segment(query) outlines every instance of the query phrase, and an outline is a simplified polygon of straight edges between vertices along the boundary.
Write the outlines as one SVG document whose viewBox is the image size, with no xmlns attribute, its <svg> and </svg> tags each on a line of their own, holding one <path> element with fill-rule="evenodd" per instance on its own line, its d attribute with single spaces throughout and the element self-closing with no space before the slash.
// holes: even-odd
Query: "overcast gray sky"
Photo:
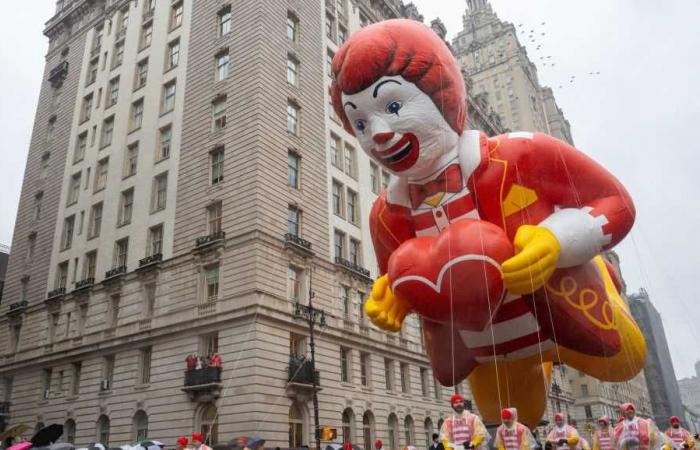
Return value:
<svg viewBox="0 0 700 450">
<path fill-rule="evenodd" d="M 693 375 L 693 364 L 700 356 L 700 302 L 694 282 L 700 277 L 698 253 L 700 249 L 700 86 L 699 30 L 700 4 L 697 0 L 492 0 L 492 5 L 501 18 L 539 31 L 537 43 L 526 42 L 530 56 L 537 64 L 539 56 L 552 56 L 555 67 L 538 66 L 541 83 L 554 87 L 556 98 L 571 123 L 575 144 L 602 163 L 618 176 L 631 192 L 637 206 L 638 218 L 632 234 L 618 248 L 622 258 L 623 272 L 630 292 L 645 286 L 663 318 L 677 376 L 682 377 Z M 0 243 L 10 243 L 41 79 L 47 42 L 41 31 L 54 9 L 54 0 L 31 0 L 5 9 L 0 19 L 0 146 L 2 157 L 2 175 L 0 181 Z M 427 22 L 439 15 L 445 23 L 450 37 L 461 29 L 465 0 L 414 0 Z M 589 76 L 590 71 L 601 72 L 599 76 Z M 572 74 L 576 76 L 574 84 L 568 82 Z M 534 51 L 537 44 L 542 44 L 542 51 Z"/>
</svg>

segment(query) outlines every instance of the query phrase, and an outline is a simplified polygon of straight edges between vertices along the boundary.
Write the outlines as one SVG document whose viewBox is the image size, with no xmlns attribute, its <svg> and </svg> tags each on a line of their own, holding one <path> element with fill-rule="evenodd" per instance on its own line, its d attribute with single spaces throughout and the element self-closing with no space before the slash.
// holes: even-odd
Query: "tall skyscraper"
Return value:
<svg viewBox="0 0 700 450">
<path fill-rule="evenodd" d="M 684 418 L 684 411 L 679 389 L 666 338 L 663 324 L 659 313 L 652 303 L 646 291 L 642 288 L 639 292 L 629 296 L 629 304 L 632 313 L 646 339 L 648 350 L 647 360 L 644 371 L 653 412 L 654 419 L 661 428 L 668 424 L 668 419 L 672 414 Z"/>
<path fill-rule="evenodd" d="M 319 411 L 321 425 L 337 428 L 342 441 L 362 442 L 367 449 L 379 437 L 388 449 L 427 444 L 448 411 L 449 389 L 436 383 L 424 354 L 417 318 L 409 317 L 398 337 L 378 330 L 362 315 L 362 304 L 377 273 L 367 221 L 370 205 L 390 177 L 364 155 L 355 139 L 342 128 L 329 102 L 330 62 L 339 45 L 357 28 L 388 17 L 419 17 L 415 8 L 398 0 L 254 2 L 171 0 L 61 0 L 45 28 L 49 48 L 21 195 L 0 320 L 0 399 L 11 424 L 65 424 L 65 441 L 122 444 L 148 436 L 172 444 L 175 437 L 196 429 L 214 441 L 240 435 L 264 435 L 268 446 L 295 447 L 314 444 L 311 397 L 313 377 L 320 378 Z M 326 314 L 316 327 L 317 376 L 309 369 L 308 296 Z M 471 108 L 470 123 L 490 126 L 489 134 L 501 132 L 495 117 L 481 108 Z M 204 358 L 218 352 L 223 368 L 201 366 L 194 353 Z"/>
</svg>

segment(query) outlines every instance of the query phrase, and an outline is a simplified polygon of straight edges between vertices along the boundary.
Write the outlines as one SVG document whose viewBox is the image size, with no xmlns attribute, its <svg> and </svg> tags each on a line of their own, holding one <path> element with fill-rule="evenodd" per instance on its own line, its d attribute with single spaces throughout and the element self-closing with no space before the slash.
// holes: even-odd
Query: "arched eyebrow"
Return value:
<svg viewBox="0 0 700 450">
<path fill-rule="evenodd" d="M 354 109 L 357 109 L 357 106 L 353 103 L 349 101 L 347 101 L 346 103 L 345 101 L 344 107 L 349 106 L 350 106 Z"/>
<path fill-rule="evenodd" d="M 375 86 L 373 93 L 373 98 L 376 98 L 377 96 L 379 87 L 387 83 L 392 82 L 401 85 L 401 84 L 399 81 L 391 79 L 387 80 L 385 80 Z"/>
</svg>

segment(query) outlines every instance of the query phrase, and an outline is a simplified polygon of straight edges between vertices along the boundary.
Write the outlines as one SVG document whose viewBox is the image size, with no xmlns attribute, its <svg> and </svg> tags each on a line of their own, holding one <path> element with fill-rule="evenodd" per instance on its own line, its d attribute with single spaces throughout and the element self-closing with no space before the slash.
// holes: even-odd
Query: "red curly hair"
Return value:
<svg viewBox="0 0 700 450">
<path fill-rule="evenodd" d="M 422 91 L 428 95 L 451 127 L 460 135 L 465 127 L 466 117 L 466 88 L 457 62 L 446 44 L 429 28 L 421 23 L 406 19 L 392 19 L 371 25 L 359 30 L 349 38 L 334 57 L 332 67 L 334 78 L 331 87 L 331 97 L 336 113 L 341 119 L 346 130 L 354 136 L 354 132 L 342 106 L 342 94 L 354 94 L 367 88 L 383 76 L 400 76 L 413 83 Z"/>
</svg>

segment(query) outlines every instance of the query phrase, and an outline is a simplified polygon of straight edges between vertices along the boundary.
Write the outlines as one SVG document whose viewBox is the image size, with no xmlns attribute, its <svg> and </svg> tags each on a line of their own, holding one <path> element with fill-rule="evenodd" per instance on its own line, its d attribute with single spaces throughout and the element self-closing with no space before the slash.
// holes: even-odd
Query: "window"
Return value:
<svg viewBox="0 0 700 450">
<path fill-rule="evenodd" d="M 428 397 L 429 395 L 429 372 L 427 368 L 420 368 L 421 384 L 421 390 L 423 397 Z"/>
<path fill-rule="evenodd" d="M 297 404 L 293 403 L 290 407 L 288 417 L 288 425 L 289 433 L 288 444 L 289 448 L 299 448 L 304 446 L 305 439 L 304 434 L 305 422 Z"/>
<path fill-rule="evenodd" d="M 219 36 L 225 35 L 231 32 L 232 26 L 232 21 L 231 10 L 230 6 L 222 9 L 218 14 L 218 26 Z"/>
<path fill-rule="evenodd" d="M 401 387 L 403 393 L 408 393 L 409 391 L 409 367 L 407 363 L 401 363 L 400 365 Z"/>
<path fill-rule="evenodd" d="M 100 191 L 106 187 L 108 171 L 109 157 L 101 159 L 97 164 L 94 183 L 94 192 Z"/>
<path fill-rule="evenodd" d="M 170 21 L 170 30 L 172 30 L 180 26 L 181 26 L 183 17 L 183 5 L 182 0 L 172 6 L 171 10 Z"/>
<path fill-rule="evenodd" d="M 26 301 L 28 298 L 29 281 L 29 277 L 27 276 L 21 280 L 21 282 L 20 301 Z"/>
<path fill-rule="evenodd" d="M 287 79 L 288 83 L 294 86 L 298 86 L 298 82 L 299 62 L 292 56 L 288 54 L 287 61 Z"/>
<path fill-rule="evenodd" d="M 219 291 L 219 266 L 220 265 L 216 264 L 205 269 L 205 297 L 207 302 L 214 302 L 218 299 Z"/>
<path fill-rule="evenodd" d="M 107 97 L 106 106 L 107 108 L 117 103 L 118 99 L 120 77 L 116 77 L 110 80 L 107 92 Z"/>
<path fill-rule="evenodd" d="M 386 390 L 391 391 L 393 390 L 394 380 L 394 368 L 393 361 L 389 359 L 385 359 L 384 364 L 384 368 L 386 384 Z"/>
<path fill-rule="evenodd" d="M 361 384 L 364 386 L 369 386 L 370 373 L 371 371 L 370 367 L 371 363 L 370 356 L 368 353 L 361 353 L 360 360 L 360 366 Z"/>
<path fill-rule="evenodd" d="M 142 98 L 132 103 L 131 109 L 131 119 L 130 130 L 133 131 L 141 128 L 143 121 L 144 102 L 143 98 Z"/>
<path fill-rule="evenodd" d="M 66 287 L 67 280 L 68 276 L 68 260 L 59 264 L 57 268 L 56 276 L 55 285 L 57 289 Z"/>
<path fill-rule="evenodd" d="M 13 353 L 17 352 L 19 346 L 21 330 L 22 324 L 20 323 L 10 325 L 10 344 L 9 351 Z"/>
<path fill-rule="evenodd" d="M 84 279 L 90 279 L 90 278 L 94 279 L 96 271 L 97 251 L 92 251 L 85 254 L 84 265 Z"/>
<path fill-rule="evenodd" d="M 128 250 L 129 242 L 128 238 L 123 238 L 125 239 L 118 240 L 115 244 L 113 263 L 113 268 L 123 267 L 127 267 L 128 255 Z"/>
<path fill-rule="evenodd" d="M 226 96 L 224 95 L 216 98 L 212 103 L 213 130 L 216 132 L 225 128 L 227 116 L 226 115 Z"/>
<path fill-rule="evenodd" d="M 128 27 L 129 19 L 129 11 L 128 6 L 120 12 L 120 18 L 119 29 L 118 33 L 125 31 Z"/>
<path fill-rule="evenodd" d="M 93 102 L 93 95 L 94 94 L 90 93 L 83 98 L 81 113 L 81 123 L 86 121 L 90 119 L 92 110 Z"/>
<path fill-rule="evenodd" d="M 351 238 L 350 240 L 349 253 L 349 258 L 352 263 L 357 265 L 361 265 L 361 245 L 359 241 Z"/>
<path fill-rule="evenodd" d="M 342 45 L 347 39 L 347 31 L 344 27 L 340 26 L 338 28 L 338 37 L 339 45 Z"/>
<path fill-rule="evenodd" d="M 342 217 L 344 215 L 343 206 L 343 186 L 338 182 L 334 180 L 332 183 L 332 197 L 333 213 L 337 215 Z"/>
<path fill-rule="evenodd" d="M 228 50 L 225 51 L 216 56 L 217 64 L 216 81 L 221 81 L 228 78 L 229 72 L 229 65 L 230 59 Z"/>
<path fill-rule="evenodd" d="M 289 205 L 288 210 L 288 214 L 287 223 L 288 227 L 287 229 L 287 233 L 293 236 L 300 236 L 300 219 L 301 213 L 298 208 Z"/>
<path fill-rule="evenodd" d="M 299 117 L 299 107 L 292 103 L 288 101 L 287 110 L 287 131 L 292 134 L 298 136 L 299 134 L 299 125 L 298 121 Z"/>
<path fill-rule="evenodd" d="M 350 316 L 351 312 L 350 297 L 350 288 L 344 285 L 340 285 L 340 298 L 344 314 L 346 318 Z"/>
<path fill-rule="evenodd" d="M 142 50 L 150 46 L 152 41 L 153 28 L 152 21 L 142 26 L 141 35 L 139 45 L 139 50 Z"/>
<path fill-rule="evenodd" d="M 73 162 L 76 163 L 84 159 L 85 152 L 87 145 L 87 131 L 86 131 L 78 135 L 75 148 Z"/>
<path fill-rule="evenodd" d="M 295 16 L 288 12 L 287 23 L 287 35 L 288 39 L 294 42 L 298 42 L 299 26 L 299 21 Z"/>
<path fill-rule="evenodd" d="M 346 408 L 342 414 L 342 436 L 340 437 L 342 442 L 350 444 L 352 442 L 354 442 L 354 427 L 355 417 L 353 412 L 351 408 Z"/>
<path fill-rule="evenodd" d="M 158 211 L 163 209 L 166 207 L 167 191 L 167 171 L 154 178 L 153 194 L 152 195 L 151 208 L 152 212 Z"/>
<path fill-rule="evenodd" d="M 593 418 L 592 409 L 590 405 L 586 405 L 584 406 L 586 419 L 591 419 Z"/>
<path fill-rule="evenodd" d="M 90 221 L 88 229 L 88 239 L 96 237 L 100 235 L 101 228 L 102 214 L 103 203 L 100 202 L 92 206 L 90 214 Z"/>
<path fill-rule="evenodd" d="M 224 179 L 224 148 L 220 147 L 210 152 L 211 174 L 211 184 L 214 185 L 221 183 Z"/>
<path fill-rule="evenodd" d="M 81 172 L 78 172 L 71 177 L 67 199 L 67 205 L 69 206 L 73 204 L 77 203 L 79 196 L 81 181 Z"/>
<path fill-rule="evenodd" d="M 134 188 L 131 188 L 124 191 L 119 199 L 119 213 L 118 224 L 119 226 L 126 225 L 131 223 L 131 217 L 134 210 Z"/>
<path fill-rule="evenodd" d="M 133 435 L 132 440 L 139 441 L 146 440 L 148 435 L 148 418 L 145 412 L 139 409 L 135 414 L 132 420 L 133 430 Z M 143 360 L 145 348 L 142 352 L 141 359 Z M 149 370 L 150 373 L 150 367 Z"/>
<path fill-rule="evenodd" d="M 302 272 L 301 269 L 296 268 L 290 266 L 288 270 L 289 285 L 290 293 L 290 300 L 297 302 L 300 300 L 302 291 L 301 286 L 301 276 Z"/>
<path fill-rule="evenodd" d="M 335 28 L 335 20 L 332 16 L 328 15 L 326 17 L 326 35 L 328 39 L 335 43 L 335 38 L 334 34 Z"/>
<path fill-rule="evenodd" d="M 329 143 L 330 147 L 331 157 L 331 162 L 334 166 L 339 167 L 341 163 L 340 158 L 340 139 L 331 133 Z"/>
<path fill-rule="evenodd" d="M 288 186 L 298 189 L 299 187 L 299 179 L 300 159 L 299 155 L 289 150 L 288 155 Z"/>
<path fill-rule="evenodd" d="M 123 176 L 124 178 L 135 175 L 137 170 L 139 145 L 138 142 L 134 142 L 134 143 L 128 146 L 125 155 L 124 161 Z"/>
<path fill-rule="evenodd" d="M 156 287 L 155 283 L 150 283 L 144 286 L 145 302 L 145 315 L 148 319 L 154 315 L 156 296 Z"/>
<path fill-rule="evenodd" d="M 168 125 L 160 129 L 159 138 L 159 144 L 157 148 L 156 161 L 160 161 L 169 157 L 171 149 L 172 129 L 171 125 Z"/>
<path fill-rule="evenodd" d="M 88 304 L 83 304 L 79 306 L 78 327 L 78 335 L 81 336 L 84 334 L 85 328 L 87 324 L 88 310 Z"/>
<path fill-rule="evenodd" d="M 117 294 L 110 296 L 110 301 L 108 305 L 107 315 L 106 320 L 106 324 L 107 328 L 113 328 L 117 326 L 118 322 L 119 313 L 120 307 L 120 296 Z"/>
<path fill-rule="evenodd" d="M 52 375 L 52 368 L 42 369 L 42 393 L 41 398 L 45 400 L 50 398 L 51 381 Z"/>
<path fill-rule="evenodd" d="M 44 179 L 47 177 L 48 173 L 49 164 L 50 156 L 50 152 L 45 152 L 42 156 L 40 170 L 41 178 Z"/>
<path fill-rule="evenodd" d="M 161 108 L 162 113 L 166 113 L 172 111 L 175 105 L 176 85 L 175 79 L 173 81 L 166 83 L 163 87 L 163 98 Z"/>
<path fill-rule="evenodd" d="M 356 154 L 354 148 L 347 145 L 345 145 L 344 153 L 345 159 L 344 169 L 346 174 L 354 178 L 356 177 Z"/>
<path fill-rule="evenodd" d="M 49 318 L 48 329 L 49 338 L 49 342 L 54 342 L 56 337 L 56 333 L 60 317 L 59 313 L 52 313 Z M 60 386 L 59 389 L 60 391 Z"/>
<path fill-rule="evenodd" d="M 370 179 L 371 189 L 374 194 L 379 194 L 379 170 L 377 165 L 370 161 Z"/>
<path fill-rule="evenodd" d="M 415 442 L 415 435 L 414 422 L 411 416 L 409 415 L 404 418 L 404 427 L 406 446 L 412 446 Z"/>
<path fill-rule="evenodd" d="M 115 355 L 106 355 L 103 360 L 103 381 L 102 390 L 106 390 L 111 389 L 112 385 L 114 368 L 115 362 Z M 104 444 L 104 440 L 99 441 Z"/>
<path fill-rule="evenodd" d="M 581 392 L 582 396 L 588 396 L 589 394 L 589 392 L 587 384 L 581 384 Z"/>
<path fill-rule="evenodd" d="M 336 230 L 334 233 L 334 255 L 336 259 L 344 257 L 344 250 L 345 234 L 341 232 Z"/>
<path fill-rule="evenodd" d="M 148 241 L 148 256 L 150 256 L 162 253 L 163 231 L 163 225 L 162 224 L 151 227 L 149 230 Z"/>
<path fill-rule="evenodd" d="M 156 0 L 145 0 L 144 5 L 144 14 L 145 16 L 153 14 L 155 10 L 156 4 Z"/>
<path fill-rule="evenodd" d="M 86 82 L 86 86 L 89 86 L 95 82 L 97 77 L 98 67 L 98 60 L 97 58 L 89 62 Z"/>
<path fill-rule="evenodd" d="M 168 44 L 166 63 L 166 71 L 171 69 L 177 66 L 179 62 L 179 58 L 180 48 L 179 39 L 176 39 Z"/>
<path fill-rule="evenodd" d="M 326 65 L 327 75 L 332 78 L 333 77 L 332 62 L 334 57 L 334 53 L 328 49 L 326 61 Z"/>
<path fill-rule="evenodd" d="M 34 255 L 36 244 L 36 233 L 33 233 L 28 236 L 27 242 L 27 246 L 26 261 L 29 263 L 31 263 L 34 257 Z M 2 286 L 0 286 L 0 289 L 2 289 Z"/>
<path fill-rule="evenodd" d="M 113 135 L 114 123 L 114 115 L 104 120 L 102 128 L 101 139 L 100 143 L 101 147 L 105 147 L 111 144 Z"/>
<path fill-rule="evenodd" d="M 72 245 L 75 221 L 75 217 L 76 216 L 72 215 L 64 219 L 63 231 L 62 236 L 61 245 L 61 249 L 64 250 L 69 249 Z"/>
<path fill-rule="evenodd" d="M 135 76 L 134 87 L 135 90 L 145 86 L 147 81 L 148 69 L 148 58 L 147 58 L 137 63 Z"/>
<path fill-rule="evenodd" d="M 72 363 L 71 368 L 71 385 L 70 394 L 74 396 L 79 394 L 79 387 L 80 383 L 81 373 L 82 366 L 80 362 Z"/>
<path fill-rule="evenodd" d="M 349 382 L 350 377 L 349 356 L 349 350 L 345 348 L 341 347 L 340 350 L 341 377 L 341 382 Z"/>
<path fill-rule="evenodd" d="M 382 190 L 388 189 L 387 188 L 390 180 L 390 176 L 389 173 L 385 172 L 382 171 Z"/>
<path fill-rule="evenodd" d="M 113 55 L 112 64 L 111 68 L 114 69 L 118 67 L 122 64 L 123 60 L 124 50 L 124 41 L 115 44 Z"/>
<path fill-rule="evenodd" d="M 109 445 L 110 431 L 110 421 L 108 417 L 104 415 L 101 415 L 98 420 L 96 426 L 97 441 L 101 443 L 106 447 Z"/>
<path fill-rule="evenodd" d="M 348 220 L 352 223 L 357 224 L 359 216 L 358 211 L 358 197 L 357 193 L 349 189 L 347 191 L 347 214 Z"/>
<path fill-rule="evenodd" d="M 219 234 L 222 230 L 222 201 L 218 201 L 213 203 L 207 207 L 207 226 L 209 235 Z"/>
<path fill-rule="evenodd" d="M 152 347 L 147 347 L 140 350 L 140 361 L 139 384 L 146 384 L 150 383 L 151 372 Z"/>
</svg>

